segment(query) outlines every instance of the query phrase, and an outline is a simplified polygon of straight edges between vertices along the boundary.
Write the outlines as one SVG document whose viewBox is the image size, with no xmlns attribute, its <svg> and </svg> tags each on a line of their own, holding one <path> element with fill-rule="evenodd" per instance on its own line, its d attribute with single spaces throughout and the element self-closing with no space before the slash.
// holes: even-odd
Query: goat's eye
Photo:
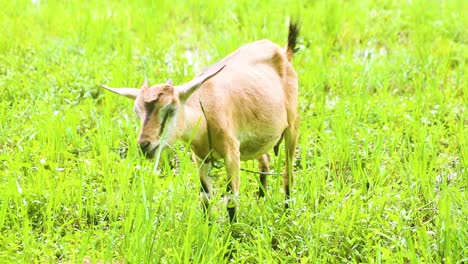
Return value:
<svg viewBox="0 0 468 264">
<path fill-rule="evenodd" d="M 168 108 L 168 109 L 166 113 L 166 115 L 170 117 L 174 115 L 175 113 L 175 108 L 172 107 Z"/>
</svg>

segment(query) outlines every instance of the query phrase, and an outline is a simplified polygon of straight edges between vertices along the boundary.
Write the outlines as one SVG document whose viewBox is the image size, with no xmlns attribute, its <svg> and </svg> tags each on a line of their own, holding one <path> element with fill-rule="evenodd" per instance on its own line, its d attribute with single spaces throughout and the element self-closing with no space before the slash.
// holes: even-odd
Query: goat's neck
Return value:
<svg viewBox="0 0 468 264">
<path fill-rule="evenodd" d="M 180 124 L 183 128 L 183 133 L 182 131 L 181 139 L 187 142 L 191 140 L 191 137 L 193 137 L 200 133 L 204 128 L 206 126 L 205 122 L 206 122 L 198 100 L 198 95 L 193 95 L 186 103 L 182 105 L 183 112 L 181 116 L 180 115 L 181 120 L 181 124 Z"/>
</svg>

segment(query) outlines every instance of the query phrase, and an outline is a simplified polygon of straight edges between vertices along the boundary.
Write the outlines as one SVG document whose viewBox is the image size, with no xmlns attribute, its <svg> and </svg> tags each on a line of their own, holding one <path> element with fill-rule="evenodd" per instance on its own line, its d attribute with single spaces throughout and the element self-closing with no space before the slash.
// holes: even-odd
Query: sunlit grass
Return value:
<svg viewBox="0 0 468 264">
<path fill-rule="evenodd" d="M 467 151 L 468 126 L 467 97 L 467 4 L 463 1 L 295 1 L 214 1 L 203 3 L 196 1 L 86 1 L 3 1 L 0 13 L 0 255 L 1 263 L 101 262 L 144 263 L 154 262 L 215 263 L 226 261 L 257 263 L 326 263 L 331 262 L 460 263 L 468 260 Z M 258 177 L 242 171 L 240 223 L 229 225 L 222 200 L 225 172 L 213 170 L 216 192 L 213 200 L 212 225 L 205 221 L 198 201 L 199 183 L 196 169 L 185 144 L 179 143 L 172 152 L 163 155 L 161 176 L 153 172 L 154 163 L 141 158 L 136 145 L 138 123 L 130 101 L 102 91 L 97 84 L 139 87 L 147 77 L 151 84 L 173 79 L 176 84 L 188 81 L 205 66 L 220 59 L 243 44 L 258 39 L 267 38 L 284 45 L 286 40 L 288 16 L 300 16 L 302 23 L 300 50 L 293 62 L 300 78 L 301 135 L 297 152 L 292 209 L 287 216 L 282 207 L 281 177 L 270 176 L 267 199 L 257 199 Z M 284 154 L 272 162 L 275 171 L 282 171 Z M 169 154 L 176 154 L 178 161 L 175 168 L 170 165 Z M 256 169 L 254 161 L 242 163 L 245 168 Z"/>
</svg>

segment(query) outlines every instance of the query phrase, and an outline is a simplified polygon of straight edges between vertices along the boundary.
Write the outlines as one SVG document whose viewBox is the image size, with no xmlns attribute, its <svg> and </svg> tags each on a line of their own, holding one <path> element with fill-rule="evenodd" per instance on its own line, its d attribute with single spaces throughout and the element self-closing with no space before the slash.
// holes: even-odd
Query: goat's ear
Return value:
<svg viewBox="0 0 468 264">
<path fill-rule="evenodd" d="M 172 79 L 168 79 L 166 82 L 166 84 L 173 85 L 173 80 Z"/>
<path fill-rule="evenodd" d="M 208 71 L 201 74 L 191 81 L 182 85 L 176 87 L 176 88 L 179 92 L 179 97 L 181 101 L 186 101 L 203 83 L 213 77 L 221 71 L 225 66 L 226 65 L 216 65 L 213 69 L 209 69 Z"/>
<path fill-rule="evenodd" d="M 100 86 L 103 87 L 103 88 L 112 92 L 129 98 L 134 99 L 137 97 L 140 92 L 140 89 L 132 88 L 111 88 L 107 86 L 103 85 Z"/>
</svg>

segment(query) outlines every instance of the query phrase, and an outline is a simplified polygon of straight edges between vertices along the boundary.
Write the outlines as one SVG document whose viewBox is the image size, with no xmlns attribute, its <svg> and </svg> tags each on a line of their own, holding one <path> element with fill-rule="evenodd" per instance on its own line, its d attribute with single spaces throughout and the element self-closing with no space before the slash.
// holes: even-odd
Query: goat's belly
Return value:
<svg viewBox="0 0 468 264">
<path fill-rule="evenodd" d="M 250 160 L 255 159 L 268 152 L 272 150 L 275 145 L 277 144 L 281 137 L 281 134 L 271 137 L 254 137 L 244 138 L 240 140 L 240 160 Z"/>
</svg>

